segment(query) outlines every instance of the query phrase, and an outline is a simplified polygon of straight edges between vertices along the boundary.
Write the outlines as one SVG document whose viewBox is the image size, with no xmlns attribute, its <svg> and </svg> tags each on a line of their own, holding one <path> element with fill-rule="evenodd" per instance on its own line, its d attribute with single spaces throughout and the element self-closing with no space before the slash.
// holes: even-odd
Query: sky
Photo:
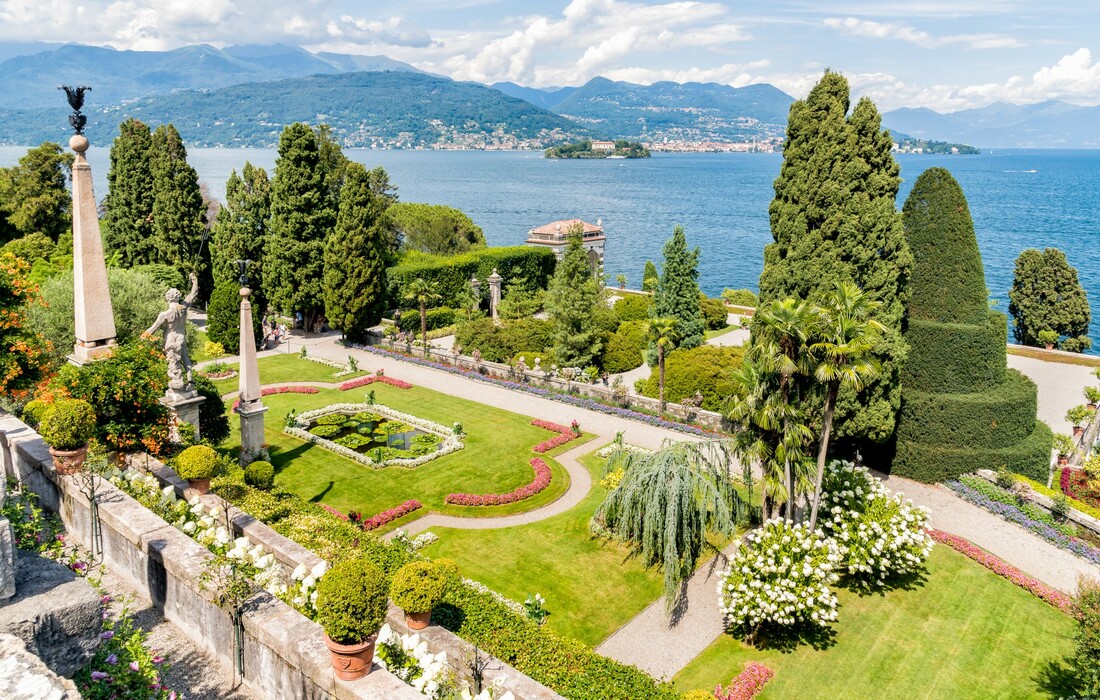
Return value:
<svg viewBox="0 0 1100 700">
<path fill-rule="evenodd" d="M 642 83 L 660 80 L 716 82 L 739 86 L 766 81 L 796 97 L 803 97 L 827 67 L 847 75 L 856 95 L 872 97 L 881 109 L 923 106 L 946 112 L 999 102 L 1030 103 L 1054 98 L 1085 105 L 1100 104 L 1100 2 L 1093 0 L 881 0 L 754 2 L 750 1 L 534 0 L 522 2 L 483 0 L 0 0 L 0 41 L 74 42 L 140 50 L 163 50 L 200 42 L 214 45 L 287 43 L 318 51 L 388 56 L 455 79 L 491 83 L 504 80 L 535 87 L 578 85 L 596 76 Z"/>
</svg>

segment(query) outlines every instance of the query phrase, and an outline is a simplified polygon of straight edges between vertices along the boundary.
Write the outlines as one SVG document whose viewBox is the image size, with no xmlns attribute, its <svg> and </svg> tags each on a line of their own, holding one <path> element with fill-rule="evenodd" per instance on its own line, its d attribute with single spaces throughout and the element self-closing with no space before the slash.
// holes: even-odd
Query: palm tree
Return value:
<svg viewBox="0 0 1100 700">
<path fill-rule="evenodd" d="M 424 355 L 428 357 L 428 346 L 426 336 L 427 331 L 426 324 L 426 304 L 440 300 L 442 296 L 437 293 L 435 284 L 418 277 L 409 284 L 404 299 L 418 303 L 420 317 Z"/>
<path fill-rule="evenodd" d="M 619 284 L 620 290 L 624 290 L 627 283 L 627 278 L 625 274 L 619 273 L 616 277 L 617 284 Z"/>
<path fill-rule="evenodd" d="M 820 501 L 823 475 L 837 397 L 841 385 L 848 387 L 857 392 L 861 391 L 867 381 L 877 378 L 881 372 L 881 366 L 871 353 L 879 336 L 885 329 L 884 325 L 869 317 L 882 303 L 871 299 L 857 286 L 849 282 L 840 282 L 823 300 L 818 310 L 818 325 L 816 332 L 819 340 L 811 345 L 815 378 L 826 387 L 825 401 L 817 460 L 810 524 L 811 531 L 816 527 Z"/>
<path fill-rule="evenodd" d="M 670 317 L 652 318 L 647 325 L 647 332 L 651 340 L 657 348 L 659 377 L 659 409 L 662 414 L 666 409 L 665 395 L 665 359 L 666 349 L 674 344 L 678 337 L 677 327 L 678 319 Z"/>
</svg>

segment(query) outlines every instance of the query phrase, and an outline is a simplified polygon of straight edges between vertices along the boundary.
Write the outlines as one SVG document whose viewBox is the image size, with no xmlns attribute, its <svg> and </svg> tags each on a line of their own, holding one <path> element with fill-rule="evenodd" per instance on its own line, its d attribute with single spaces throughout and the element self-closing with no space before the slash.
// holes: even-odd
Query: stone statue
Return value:
<svg viewBox="0 0 1100 700">
<path fill-rule="evenodd" d="M 173 288 L 166 293 L 167 309 L 161 313 L 151 327 L 145 331 L 145 335 L 152 335 L 165 325 L 164 350 L 168 363 L 169 397 L 180 398 L 187 398 L 195 395 L 192 379 L 191 363 L 186 344 L 186 335 L 187 313 L 198 293 L 198 279 L 194 272 L 189 275 L 191 288 L 187 297 L 181 301 L 181 292 Z"/>
</svg>

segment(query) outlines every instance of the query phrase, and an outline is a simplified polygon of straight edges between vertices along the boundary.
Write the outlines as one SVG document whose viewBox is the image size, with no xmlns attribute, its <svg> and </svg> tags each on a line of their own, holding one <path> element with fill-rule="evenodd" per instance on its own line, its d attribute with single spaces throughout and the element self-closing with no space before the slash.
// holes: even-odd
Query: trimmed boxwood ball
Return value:
<svg viewBox="0 0 1100 700">
<path fill-rule="evenodd" d="M 446 574 L 432 562 L 422 561 L 415 561 L 402 566 L 395 575 L 391 585 L 390 596 L 394 603 L 407 613 L 426 613 L 433 609 L 444 597 L 448 580 Z"/>
<path fill-rule="evenodd" d="M 30 401 L 24 406 L 22 416 L 24 421 L 32 426 L 37 426 L 40 422 L 45 413 L 51 406 L 51 405 L 39 399 L 35 399 Z"/>
<path fill-rule="evenodd" d="M 728 315 L 724 300 L 709 298 L 704 295 L 700 295 L 700 307 L 706 323 L 707 330 L 719 330 L 727 327 Z"/>
<path fill-rule="evenodd" d="M 271 463 L 264 461 L 255 461 L 248 464 L 244 469 L 244 479 L 246 484 L 262 490 L 268 490 L 273 486 L 274 480 L 274 468 Z"/>
<path fill-rule="evenodd" d="M 96 424 L 95 411 L 89 403 L 80 399 L 61 399 L 45 410 L 40 421 L 39 432 L 48 445 L 57 450 L 69 451 L 83 447 L 94 435 Z"/>
<path fill-rule="evenodd" d="M 649 295 L 641 295 L 631 294 L 619 299 L 615 302 L 613 309 L 615 314 L 621 322 L 643 321 L 649 318 L 653 303 L 653 297 Z"/>
<path fill-rule="evenodd" d="M 216 451 L 207 445 L 194 445 L 184 450 L 175 458 L 175 470 L 180 478 L 191 481 L 214 477 L 220 465 L 220 457 Z"/>
<path fill-rule="evenodd" d="M 352 558 L 337 563 L 318 581 L 316 592 L 317 622 L 322 626 L 327 636 L 336 643 L 346 645 L 360 644 L 379 631 L 385 620 L 388 602 L 389 583 L 380 568 L 363 558 Z"/>
</svg>

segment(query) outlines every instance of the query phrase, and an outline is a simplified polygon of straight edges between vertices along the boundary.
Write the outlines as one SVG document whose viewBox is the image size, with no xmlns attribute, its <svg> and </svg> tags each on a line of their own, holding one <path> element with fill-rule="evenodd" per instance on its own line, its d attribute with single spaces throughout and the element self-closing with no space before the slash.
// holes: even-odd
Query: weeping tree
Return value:
<svg viewBox="0 0 1100 700">
<path fill-rule="evenodd" d="M 623 468 L 623 477 L 595 512 L 591 525 L 593 532 L 610 536 L 622 541 L 647 565 L 663 568 L 666 609 L 671 612 L 679 598 L 678 590 L 681 581 L 690 576 L 707 543 L 706 537 L 709 532 L 733 538 L 737 525 L 747 518 L 749 510 L 732 486 L 731 470 L 736 464 L 729 441 L 667 443 L 658 451 L 648 454 L 620 450 L 611 456 L 605 469 L 609 472 Z"/>
</svg>

